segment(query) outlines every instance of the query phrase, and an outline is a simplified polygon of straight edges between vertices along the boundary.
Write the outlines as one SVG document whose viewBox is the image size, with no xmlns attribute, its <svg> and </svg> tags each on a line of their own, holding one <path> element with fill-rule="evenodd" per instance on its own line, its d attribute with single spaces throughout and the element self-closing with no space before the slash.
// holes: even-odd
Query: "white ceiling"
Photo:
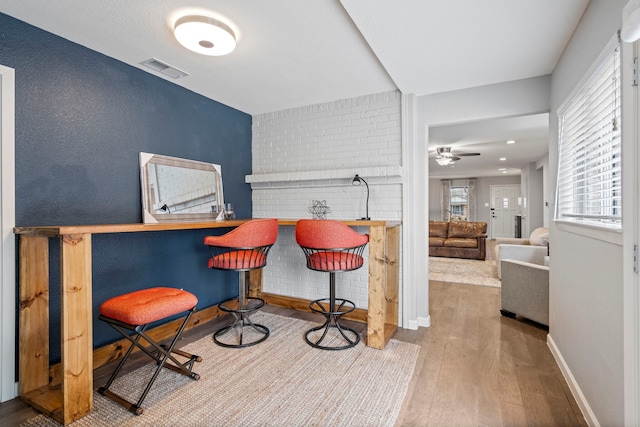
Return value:
<svg viewBox="0 0 640 427">
<path fill-rule="evenodd" d="M 159 76 L 202 95 L 252 115 L 393 90 L 423 95 L 480 86 L 551 74 L 589 0 L 402 0 L 107 0 L 1 0 L 0 11 L 84 46 Z M 185 49 L 173 38 L 172 27 L 178 16 L 200 13 L 221 19 L 234 29 L 238 43 L 234 53 L 223 57 L 201 56 Z M 160 75 L 139 64 L 153 57 L 187 72 L 189 76 L 176 80 Z"/>
<path fill-rule="evenodd" d="M 520 175 L 521 169 L 529 163 L 540 160 L 548 151 L 549 132 L 548 127 L 548 113 L 535 115 L 487 120 L 477 122 L 433 127 L 429 128 L 429 149 L 430 153 L 429 168 L 430 178 L 480 177 L 508 175 Z M 433 153 L 436 147 L 452 147 L 452 152 L 480 152 L 481 156 L 463 156 L 451 166 L 441 166 L 436 163 Z M 514 140 L 515 144 L 506 144 L 507 140 Z M 504 172 L 497 169 L 508 169 Z"/>
</svg>

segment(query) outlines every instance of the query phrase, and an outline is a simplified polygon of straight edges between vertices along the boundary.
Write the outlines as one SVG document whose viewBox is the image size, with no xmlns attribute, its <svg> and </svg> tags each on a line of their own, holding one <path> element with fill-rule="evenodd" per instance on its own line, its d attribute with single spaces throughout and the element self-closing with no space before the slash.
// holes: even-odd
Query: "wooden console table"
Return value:
<svg viewBox="0 0 640 427">
<path fill-rule="evenodd" d="M 231 220 L 187 223 L 133 224 L 66 226 L 15 227 L 14 233 L 20 235 L 19 252 L 19 344 L 19 393 L 22 400 L 65 425 L 75 421 L 93 410 L 93 382 L 92 291 L 92 234 L 124 233 L 236 227 L 249 220 Z M 341 221 L 350 226 L 367 226 L 370 234 L 367 345 L 382 349 L 397 329 L 398 313 L 399 241 L 399 222 L 383 221 Z M 61 288 L 61 383 L 59 387 L 51 387 L 49 375 L 49 252 L 48 247 L 50 238 L 60 239 Z M 281 226 L 294 226 L 297 220 L 279 220 Z"/>
</svg>

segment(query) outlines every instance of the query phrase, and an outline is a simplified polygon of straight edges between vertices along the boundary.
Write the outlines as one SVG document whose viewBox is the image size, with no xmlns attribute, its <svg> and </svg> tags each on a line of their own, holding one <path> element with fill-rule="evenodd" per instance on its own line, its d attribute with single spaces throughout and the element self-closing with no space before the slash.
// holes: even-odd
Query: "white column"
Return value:
<svg viewBox="0 0 640 427">
<path fill-rule="evenodd" d="M 403 223 L 402 227 L 403 257 L 402 281 L 403 285 L 402 301 L 403 327 L 410 329 L 416 329 L 420 326 L 430 327 L 429 305 L 428 270 L 428 234 L 427 230 L 428 216 L 428 166 L 426 128 L 420 124 L 416 98 L 414 94 L 402 94 L 402 156 L 403 172 Z"/>
<path fill-rule="evenodd" d="M 0 341 L 0 401 L 3 402 L 16 397 L 15 366 L 15 334 L 16 330 L 15 317 L 15 303 L 16 299 L 15 286 L 15 238 L 13 231 L 15 224 L 15 74 L 13 69 L 0 65 L 0 174 L 2 178 L 0 190 L 0 222 L 2 233 L 2 243 L 0 247 Z"/>
</svg>

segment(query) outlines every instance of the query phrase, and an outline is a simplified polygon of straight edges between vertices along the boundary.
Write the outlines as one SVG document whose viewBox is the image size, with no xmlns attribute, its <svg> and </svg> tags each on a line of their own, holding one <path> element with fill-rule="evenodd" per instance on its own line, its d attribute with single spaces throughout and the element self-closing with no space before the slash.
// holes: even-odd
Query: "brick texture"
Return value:
<svg viewBox="0 0 640 427">
<path fill-rule="evenodd" d="M 369 216 L 373 219 L 397 220 L 402 218 L 401 157 L 401 99 L 399 92 L 389 92 L 253 116 L 252 164 L 254 173 L 246 179 L 252 186 L 253 217 L 312 218 L 310 210 L 314 200 L 324 201 L 330 209 L 326 217 L 330 219 L 356 219 L 365 216 L 366 186 L 352 186 L 351 180 L 356 173 L 366 179 L 370 187 Z M 328 297 L 329 275 L 307 269 L 303 254 L 295 241 L 295 227 L 280 227 L 278 240 L 269 256 L 268 265 L 265 269 L 263 287 L 266 292 L 308 299 Z M 367 308 L 368 263 L 362 268 L 353 272 L 337 273 L 336 296 L 353 300 L 359 308 Z M 358 232 L 367 233 L 367 227 L 357 227 Z"/>
</svg>

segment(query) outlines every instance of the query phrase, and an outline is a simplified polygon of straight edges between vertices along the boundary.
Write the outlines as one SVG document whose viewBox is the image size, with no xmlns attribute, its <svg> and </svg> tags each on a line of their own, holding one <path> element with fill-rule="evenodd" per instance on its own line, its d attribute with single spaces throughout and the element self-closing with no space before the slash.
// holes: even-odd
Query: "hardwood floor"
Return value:
<svg viewBox="0 0 640 427">
<path fill-rule="evenodd" d="M 413 331 L 400 328 L 393 338 L 419 345 L 422 350 L 396 426 L 587 426 L 575 401 L 546 344 L 547 328 L 525 320 L 502 317 L 499 312 L 500 288 L 495 288 L 430 281 L 430 305 L 431 327 Z M 5 427 L 16 426 L 38 413 L 16 399 L 0 404 L 0 424 Z M 184 339 L 186 343 L 212 333 L 223 321 L 215 321 L 187 333 Z M 310 320 L 318 320 L 317 315 L 266 305 L 263 310 L 283 315 Z M 94 376 L 96 385 L 103 384 L 112 366 L 97 369 Z M 365 325 L 349 322 L 363 331 Z"/>
<path fill-rule="evenodd" d="M 547 328 L 525 320 L 502 317 L 499 313 L 499 288 L 430 281 L 430 305 L 431 327 L 416 331 L 400 330 L 394 338 L 418 344 L 422 349 L 408 396 L 405 401 L 397 426 L 532 426 L 583 426 L 587 425 L 567 385 L 546 344 Z"/>
</svg>

